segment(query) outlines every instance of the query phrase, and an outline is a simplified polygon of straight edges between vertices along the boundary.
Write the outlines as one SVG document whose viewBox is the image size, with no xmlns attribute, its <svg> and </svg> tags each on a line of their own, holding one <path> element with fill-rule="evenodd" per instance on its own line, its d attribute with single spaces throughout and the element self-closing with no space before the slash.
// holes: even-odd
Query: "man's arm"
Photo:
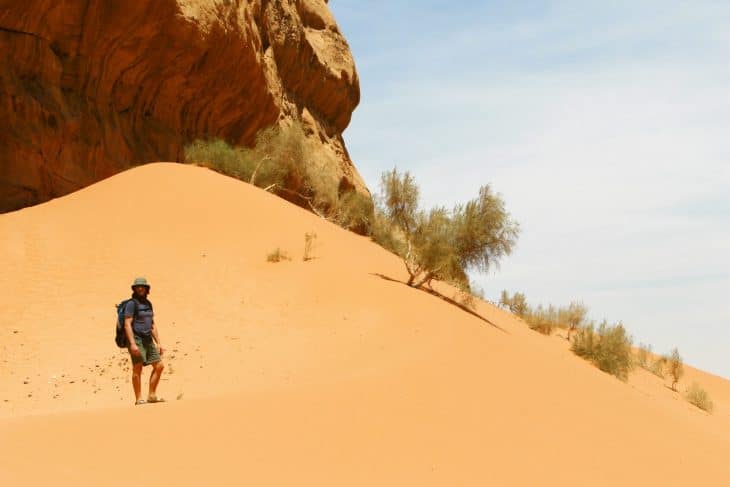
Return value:
<svg viewBox="0 0 730 487">
<path fill-rule="evenodd" d="M 161 357 L 164 353 L 164 348 L 161 344 L 156 326 L 154 320 L 152 322 L 152 327 L 151 332 L 155 342 L 159 351 Z"/>
<path fill-rule="evenodd" d="M 130 350 L 133 354 L 137 355 L 140 353 L 135 341 L 132 329 L 132 323 L 133 317 L 126 317 L 125 315 L 124 321 L 124 325 L 125 331 L 128 341 Z"/>
</svg>

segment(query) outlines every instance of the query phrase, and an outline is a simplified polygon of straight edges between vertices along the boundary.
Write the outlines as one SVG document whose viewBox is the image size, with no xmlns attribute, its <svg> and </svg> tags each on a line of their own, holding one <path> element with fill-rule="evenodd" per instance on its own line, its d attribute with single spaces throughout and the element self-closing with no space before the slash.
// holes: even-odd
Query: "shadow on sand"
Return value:
<svg viewBox="0 0 730 487">
<path fill-rule="evenodd" d="M 379 273 L 372 273 L 370 274 L 385 280 L 401 284 L 412 289 L 424 292 L 439 298 L 450 304 L 455 306 L 490 325 L 504 333 L 509 334 L 509 332 L 499 326 L 473 310 L 461 303 L 440 293 L 434 289 L 425 287 L 419 288 L 408 286 L 408 284 L 404 282 Z"/>
</svg>

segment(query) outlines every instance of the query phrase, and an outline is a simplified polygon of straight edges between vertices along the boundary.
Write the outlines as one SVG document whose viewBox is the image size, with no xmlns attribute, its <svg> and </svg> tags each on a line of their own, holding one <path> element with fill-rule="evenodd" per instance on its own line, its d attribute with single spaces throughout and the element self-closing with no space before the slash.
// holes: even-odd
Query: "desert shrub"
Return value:
<svg viewBox="0 0 730 487">
<path fill-rule="evenodd" d="M 684 373 L 683 362 L 677 348 L 674 348 L 670 353 L 670 355 L 666 357 L 665 362 L 665 366 L 672 380 L 672 389 L 676 391 L 676 386 L 678 382 Z"/>
<path fill-rule="evenodd" d="M 314 245 L 314 241 L 316 240 L 317 235 L 313 232 L 306 232 L 304 238 L 305 242 L 304 245 L 304 249 L 303 260 L 306 261 L 313 259 L 313 253 L 312 255 Z"/>
<path fill-rule="evenodd" d="M 665 357 L 659 357 L 651 363 L 648 369 L 650 372 L 658 377 L 663 378 L 665 377 L 665 369 L 667 358 Z"/>
<path fill-rule="evenodd" d="M 372 217 L 372 203 L 366 195 L 348 191 L 340 196 L 338 190 L 340 181 L 336 172 L 336 162 L 319 157 L 313 142 L 308 139 L 300 123 L 295 123 L 289 126 L 272 126 L 259 131 L 252 148 L 233 147 L 221 139 L 197 140 L 183 149 L 186 162 L 199 164 L 258 186 L 300 206 L 306 207 L 320 216 L 334 221 L 349 229 L 364 234 L 368 233 Z"/>
<path fill-rule="evenodd" d="M 419 209 L 419 189 L 410 173 L 400 174 L 396 168 L 381 175 L 381 191 L 382 213 L 389 224 L 403 236 L 405 244 L 404 262 L 409 275 L 408 286 L 419 287 L 429 284 L 434 278 L 455 283 L 467 281 L 466 271 L 470 269 L 485 271 L 499 264 L 500 259 L 511 252 L 519 232 L 518 225 L 510 219 L 499 196 L 492 194 L 489 186 L 482 187 L 477 198 L 450 210 L 443 207 L 437 207 L 427 211 Z"/>
<path fill-rule="evenodd" d="M 373 216 L 372 223 L 370 230 L 370 238 L 376 243 L 387 250 L 403 258 L 406 253 L 406 245 L 403 237 L 398 234 L 396 227 L 393 226 L 383 212 L 383 210 L 376 204 Z"/>
<path fill-rule="evenodd" d="M 651 356 L 652 350 L 651 345 L 640 343 L 637 350 L 636 359 L 636 364 L 642 368 L 649 370 L 650 366 L 649 360 Z"/>
<path fill-rule="evenodd" d="M 471 310 L 476 310 L 478 299 L 485 300 L 484 290 L 479 286 L 468 280 L 453 283 L 458 289 L 453 299 L 458 302 L 463 306 Z"/>
<path fill-rule="evenodd" d="M 500 296 L 499 304 L 514 314 L 522 318 L 523 318 L 529 313 L 530 309 L 524 294 L 515 292 L 511 297 L 506 290 L 503 290 Z"/>
<path fill-rule="evenodd" d="M 601 370 L 617 377 L 622 380 L 627 380 L 631 365 L 631 338 L 627 335 L 624 326 L 620 323 L 611 326 L 604 320 L 596 330 L 592 323 L 579 329 L 575 337 L 571 347 L 574 353 L 591 361 Z"/>
<path fill-rule="evenodd" d="M 587 317 L 588 309 L 582 302 L 572 301 L 567 308 L 561 308 L 558 313 L 557 321 L 559 326 L 564 326 L 568 328 L 567 339 L 570 340 L 571 334 L 584 324 Z"/>
<path fill-rule="evenodd" d="M 369 233 L 373 227 L 374 207 L 373 200 L 365 195 L 352 190 L 344 193 L 338 198 L 335 210 L 335 221 L 342 227 L 363 235 Z"/>
<path fill-rule="evenodd" d="M 710 398 L 708 393 L 697 383 L 693 382 L 686 392 L 685 397 L 687 401 L 701 409 L 710 413 L 713 411 L 714 405 Z"/>
<path fill-rule="evenodd" d="M 197 140 L 184 148 L 184 156 L 186 161 L 192 163 L 197 163 L 221 173 L 240 179 L 248 179 L 254 167 L 254 162 L 249 150 L 241 148 L 237 148 L 233 147 L 221 139 L 214 138 L 207 140 Z"/>
<path fill-rule="evenodd" d="M 551 334 L 556 325 L 556 311 L 552 306 L 545 308 L 540 304 L 536 309 L 528 311 L 524 318 L 530 328 L 543 334 L 547 335 Z"/>
<path fill-rule="evenodd" d="M 281 250 L 280 248 L 276 248 L 274 251 L 270 252 L 267 256 L 267 261 L 270 262 L 277 263 L 283 260 L 291 260 L 291 259 L 286 252 Z"/>
</svg>

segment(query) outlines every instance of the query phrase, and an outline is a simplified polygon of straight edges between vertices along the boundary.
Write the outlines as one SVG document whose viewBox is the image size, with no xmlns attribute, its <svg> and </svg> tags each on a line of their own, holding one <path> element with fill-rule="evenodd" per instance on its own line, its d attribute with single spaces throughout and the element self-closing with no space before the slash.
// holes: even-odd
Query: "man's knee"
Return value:
<svg viewBox="0 0 730 487">
<path fill-rule="evenodd" d="M 161 359 L 160 361 L 156 362 L 152 364 L 153 366 L 154 371 L 158 372 L 159 373 L 163 371 L 164 369 L 164 364 Z"/>
<path fill-rule="evenodd" d="M 134 364 L 132 369 L 133 377 L 140 377 L 142 373 L 143 365 L 144 364 L 140 363 L 138 364 Z"/>
</svg>

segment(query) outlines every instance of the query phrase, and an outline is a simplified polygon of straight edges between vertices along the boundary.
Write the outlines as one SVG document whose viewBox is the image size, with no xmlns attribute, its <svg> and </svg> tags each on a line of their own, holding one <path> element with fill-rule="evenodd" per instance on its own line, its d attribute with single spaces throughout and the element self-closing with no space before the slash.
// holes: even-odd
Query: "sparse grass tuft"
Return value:
<svg viewBox="0 0 730 487">
<path fill-rule="evenodd" d="M 283 260 L 291 260 L 287 253 L 283 251 L 279 248 L 277 248 L 267 255 L 267 262 L 272 262 L 277 263 Z"/>
<path fill-rule="evenodd" d="M 698 383 L 694 382 L 688 389 L 685 395 L 686 400 L 699 408 L 710 413 L 713 411 L 714 406 L 708 394 Z"/>
</svg>

